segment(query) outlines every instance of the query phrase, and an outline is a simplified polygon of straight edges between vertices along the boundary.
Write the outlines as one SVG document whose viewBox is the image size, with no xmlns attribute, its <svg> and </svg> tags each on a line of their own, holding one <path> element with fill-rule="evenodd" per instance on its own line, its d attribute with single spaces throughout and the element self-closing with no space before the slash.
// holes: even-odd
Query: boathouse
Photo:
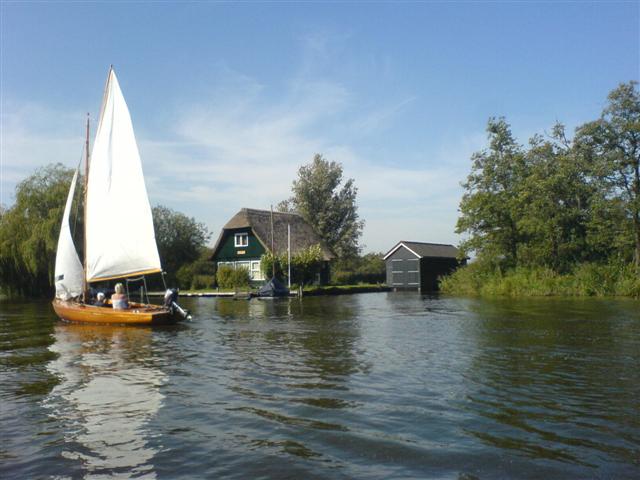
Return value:
<svg viewBox="0 0 640 480">
<path fill-rule="evenodd" d="M 228 265 L 237 268 L 245 268 L 249 271 L 252 282 L 261 283 L 265 278 L 262 272 L 260 263 L 262 254 L 271 251 L 273 232 L 273 248 L 276 254 L 286 254 L 288 247 L 290 234 L 291 255 L 317 244 L 321 246 L 323 257 L 323 265 L 316 281 L 321 284 L 327 283 L 329 278 L 329 262 L 334 256 L 307 222 L 299 214 L 291 213 L 272 212 L 268 210 L 262 210 L 243 208 L 230 219 L 224 226 L 215 244 L 211 259 L 217 266 Z"/>
<path fill-rule="evenodd" d="M 453 245 L 418 242 L 400 241 L 383 257 L 386 264 L 386 277 L 387 285 L 395 290 L 408 290 L 433 291 L 438 289 L 438 278 L 451 272 L 466 261 L 460 262 L 457 258 L 460 252 Z"/>
</svg>

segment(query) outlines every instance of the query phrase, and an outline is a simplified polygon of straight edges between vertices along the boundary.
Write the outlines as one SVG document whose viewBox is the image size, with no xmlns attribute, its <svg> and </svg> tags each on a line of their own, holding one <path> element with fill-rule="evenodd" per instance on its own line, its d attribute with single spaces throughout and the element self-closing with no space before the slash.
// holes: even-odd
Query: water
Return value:
<svg viewBox="0 0 640 480">
<path fill-rule="evenodd" d="M 494 301 L 422 297 L 416 294 L 381 293 L 349 296 L 249 302 L 226 299 L 184 299 L 195 315 L 192 323 L 164 328 L 144 328 L 70 325 L 57 321 L 48 302 L 0 303 L 0 477 L 4 479 L 47 478 L 251 478 L 366 479 L 418 478 L 467 480 L 505 478 L 640 478 L 640 302 L 628 300 L 566 300 Z"/>
</svg>

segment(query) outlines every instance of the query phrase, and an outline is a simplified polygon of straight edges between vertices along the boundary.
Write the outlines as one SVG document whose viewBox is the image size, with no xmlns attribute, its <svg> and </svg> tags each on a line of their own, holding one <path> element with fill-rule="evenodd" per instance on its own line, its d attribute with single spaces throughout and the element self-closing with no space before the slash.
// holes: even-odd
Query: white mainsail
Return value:
<svg viewBox="0 0 640 480">
<path fill-rule="evenodd" d="M 55 278 L 56 298 L 63 300 L 68 300 L 81 294 L 83 290 L 83 268 L 76 251 L 71 234 L 69 223 L 69 219 L 78 175 L 78 170 L 76 170 L 71 183 L 65 207 L 59 236 L 55 266 Z"/>
<path fill-rule="evenodd" d="M 86 275 L 89 282 L 162 271 L 156 243 L 151 210 L 144 181 L 140 158 L 129 112 L 113 69 L 109 73 L 100 119 L 92 152 L 88 178 L 86 217 L 86 247 L 87 255 Z"/>
</svg>

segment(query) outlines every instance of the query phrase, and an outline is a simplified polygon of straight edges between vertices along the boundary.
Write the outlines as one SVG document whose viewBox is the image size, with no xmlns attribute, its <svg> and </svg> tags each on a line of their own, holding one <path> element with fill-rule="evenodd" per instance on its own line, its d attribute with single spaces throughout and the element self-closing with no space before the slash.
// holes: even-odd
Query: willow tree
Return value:
<svg viewBox="0 0 640 480">
<path fill-rule="evenodd" d="M 53 292 L 55 260 L 60 224 L 73 171 L 60 164 L 53 164 L 41 168 L 16 186 L 14 205 L 2 212 L 0 219 L 0 284 L 8 293 L 33 296 L 49 294 Z M 77 225 L 76 231 L 81 231 L 81 227 Z"/>
</svg>

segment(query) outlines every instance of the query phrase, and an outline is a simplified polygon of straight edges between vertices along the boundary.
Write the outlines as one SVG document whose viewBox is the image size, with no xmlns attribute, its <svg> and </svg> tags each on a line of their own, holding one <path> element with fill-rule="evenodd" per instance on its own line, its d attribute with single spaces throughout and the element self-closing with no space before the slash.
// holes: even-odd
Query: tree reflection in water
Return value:
<svg viewBox="0 0 640 480">
<path fill-rule="evenodd" d="M 476 422 L 465 430 L 482 441 L 498 448 L 512 450 L 530 458 L 543 458 L 592 467 L 602 463 L 602 453 L 623 462 L 633 462 L 637 452 L 633 447 L 633 430 L 640 427 L 640 421 L 634 413 L 638 411 L 640 394 L 640 371 L 631 369 L 628 359 L 637 354 L 639 345 L 632 340 L 636 335 L 625 336 L 611 330 L 637 329 L 635 305 L 630 303 L 628 312 L 622 303 L 611 304 L 596 300 L 537 300 L 533 301 L 487 300 L 476 302 L 471 309 L 476 318 L 466 332 L 475 352 L 465 377 L 468 392 L 464 406 L 475 414 Z M 585 450 L 593 453 L 585 456 Z"/>
</svg>

